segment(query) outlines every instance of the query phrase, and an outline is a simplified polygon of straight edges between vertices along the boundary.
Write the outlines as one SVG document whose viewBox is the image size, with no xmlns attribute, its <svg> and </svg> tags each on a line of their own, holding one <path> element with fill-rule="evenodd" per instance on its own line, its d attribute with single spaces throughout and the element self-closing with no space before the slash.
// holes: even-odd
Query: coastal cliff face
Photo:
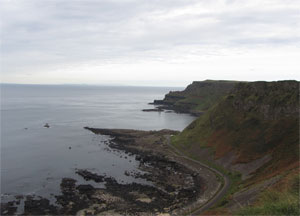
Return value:
<svg viewBox="0 0 300 216">
<path fill-rule="evenodd" d="M 298 105 L 299 99 L 299 83 L 295 81 L 281 81 L 277 82 L 264 82 L 244 83 L 240 83 L 236 85 L 232 92 L 230 96 L 234 97 L 234 102 L 233 106 L 237 111 L 241 111 L 247 113 L 251 112 L 255 112 L 265 119 L 273 120 L 278 119 L 284 117 L 293 116 L 297 116 L 299 107 Z"/>
<path fill-rule="evenodd" d="M 237 82 L 231 81 L 219 81 L 208 80 L 204 81 L 195 81 L 191 84 L 183 91 L 172 91 L 165 95 L 165 98 L 162 100 L 154 100 L 153 104 L 162 106 L 164 108 L 175 110 L 176 112 L 189 113 L 196 115 L 200 115 L 201 114 L 208 109 L 230 91 L 234 87 Z"/>
<path fill-rule="evenodd" d="M 238 83 L 222 98 L 203 115 L 193 122 L 181 133 L 173 137 L 172 144 L 177 147 L 190 156 L 195 158 L 213 163 L 228 170 L 233 173 L 237 172 L 241 174 L 241 180 L 237 183 L 240 192 L 243 188 L 257 187 L 262 184 L 267 189 L 279 181 L 281 181 L 281 177 L 293 172 L 299 169 L 299 82 L 295 81 L 280 81 L 278 82 L 260 82 Z M 256 198 L 264 189 L 260 188 L 255 194 Z M 229 199 L 227 205 L 234 206 L 234 202 Z M 236 194 L 231 194 L 232 199 Z M 251 198 L 246 196 L 247 200 Z"/>
</svg>

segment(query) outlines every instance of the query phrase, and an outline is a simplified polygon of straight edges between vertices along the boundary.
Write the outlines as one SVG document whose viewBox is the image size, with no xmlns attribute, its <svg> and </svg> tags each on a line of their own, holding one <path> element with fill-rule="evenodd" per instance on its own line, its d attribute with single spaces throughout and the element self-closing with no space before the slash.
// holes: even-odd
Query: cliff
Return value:
<svg viewBox="0 0 300 216">
<path fill-rule="evenodd" d="M 237 82 L 233 81 L 222 81 L 207 80 L 203 81 L 195 81 L 191 84 L 183 91 L 172 91 L 165 95 L 165 98 L 162 100 L 155 100 L 152 104 L 156 105 L 160 105 L 161 108 L 174 110 L 177 112 L 186 113 L 190 113 L 195 115 L 199 115 L 207 110 L 214 104 L 224 96 L 234 87 Z"/>
<path fill-rule="evenodd" d="M 235 179 L 233 192 L 226 198 L 226 202 L 220 207 L 234 211 L 238 206 L 250 204 L 254 204 L 262 192 L 271 187 L 282 180 L 282 176 L 285 176 L 299 168 L 299 82 L 295 81 L 281 81 L 277 82 L 260 82 L 238 83 L 217 102 L 208 109 L 207 112 L 189 125 L 182 133 L 173 137 L 172 144 L 187 154 L 191 157 L 214 164 L 222 169 L 228 170 L 230 175 L 236 174 Z M 257 191 L 250 194 L 241 191 L 249 191 L 250 188 Z"/>
</svg>

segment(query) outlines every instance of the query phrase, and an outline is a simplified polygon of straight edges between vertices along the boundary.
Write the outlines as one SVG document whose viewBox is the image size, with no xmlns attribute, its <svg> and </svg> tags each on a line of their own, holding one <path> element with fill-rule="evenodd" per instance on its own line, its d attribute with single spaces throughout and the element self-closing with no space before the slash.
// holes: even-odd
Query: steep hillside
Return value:
<svg viewBox="0 0 300 216">
<path fill-rule="evenodd" d="M 152 104 L 158 105 L 162 105 L 162 108 L 165 108 L 174 110 L 177 112 L 190 113 L 195 115 L 199 115 L 205 111 L 209 108 L 219 100 L 231 90 L 237 82 L 231 81 L 221 81 L 207 80 L 205 81 L 196 81 L 189 85 L 185 90 L 181 91 L 172 91 L 165 95 L 165 98 L 162 100 L 155 100 Z"/>
<path fill-rule="evenodd" d="M 236 193 L 234 199 L 239 200 L 239 205 L 245 201 L 249 202 L 249 199 L 258 196 L 259 192 L 279 181 L 279 177 L 299 167 L 299 82 L 295 81 L 281 81 L 277 82 L 264 82 L 238 83 L 227 95 L 191 124 L 181 133 L 172 139 L 172 144 L 194 158 L 212 163 L 231 171 L 231 173 L 237 172 L 241 173 L 241 180 L 235 183 L 235 192 L 247 188 L 259 187 L 255 193 L 248 197 L 246 193 Z M 225 201 L 229 207 L 235 206 L 230 200 Z"/>
</svg>

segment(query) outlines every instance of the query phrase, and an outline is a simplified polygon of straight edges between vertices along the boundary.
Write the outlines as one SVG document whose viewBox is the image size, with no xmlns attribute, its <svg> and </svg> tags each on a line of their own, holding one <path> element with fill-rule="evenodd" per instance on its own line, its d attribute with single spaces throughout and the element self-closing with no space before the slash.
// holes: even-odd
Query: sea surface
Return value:
<svg viewBox="0 0 300 216">
<path fill-rule="evenodd" d="M 125 171 L 141 172 L 138 168 L 138 163 L 133 156 L 108 148 L 106 141 L 111 139 L 107 136 L 96 135 L 84 129 L 85 126 L 101 128 L 117 128 L 151 130 L 167 129 L 182 130 L 195 118 L 187 114 L 148 112 L 144 112 L 140 110 L 154 107 L 147 104 L 155 99 L 161 99 L 171 90 L 181 90 L 181 88 L 153 87 L 118 87 L 74 85 L 23 85 L 1 84 L 1 197 L 3 201 L 12 199 L 14 195 L 33 195 L 46 197 L 50 199 L 55 195 L 59 194 L 59 186 L 62 178 L 67 177 L 74 178 L 80 183 L 87 183 L 83 178 L 75 174 L 76 169 L 85 169 L 116 178 L 121 183 L 137 182 L 148 183 L 124 174 Z M 51 128 L 43 127 L 47 122 Z M 87 184 L 96 184 L 91 181 Z"/>
</svg>

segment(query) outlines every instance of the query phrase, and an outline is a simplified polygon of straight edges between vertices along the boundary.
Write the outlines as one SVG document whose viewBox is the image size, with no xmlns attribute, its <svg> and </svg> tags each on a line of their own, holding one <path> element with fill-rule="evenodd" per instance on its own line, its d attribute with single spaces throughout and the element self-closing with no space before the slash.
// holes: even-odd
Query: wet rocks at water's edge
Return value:
<svg viewBox="0 0 300 216">
<path fill-rule="evenodd" d="M 87 170 L 77 170 L 76 173 L 81 176 L 87 181 L 92 180 L 99 183 L 99 182 L 103 182 L 104 180 L 104 176 L 99 175 L 95 173 L 90 172 Z"/>
<path fill-rule="evenodd" d="M 24 211 L 20 214 L 35 215 L 73 215 L 77 214 L 86 215 L 107 214 L 126 213 L 130 215 L 139 215 L 145 213 L 159 213 L 170 212 L 196 200 L 202 192 L 201 178 L 196 174 L 182 165 L 168 159 L 162 155 L 156 155 L 129 148 L 112 141 L 109 145 L 117 149 L 121 149 L 134 154 L 140 163 L 139 167 L 144 173 L 137 173 L 126 171 L 125 175 L 140 179 L 144 179 L 151 183 L 148 185 L 136 183 L 122 184 L 113 178 L 102 174 L 83 169 L 75 170 L 76 174 L 80 176 L 88 182 L 86 184 L 78 184 L 75 179 L 69 178 L 62 178 L 60 186 L 61 194 L 55 197 L 55 203 L 51 204 L 47 199 L 40 197 L 28 196 L 24 197 Z M 1 215 L 7 215 L 16 214 L 17 208 L 17 204 L 14 202 L 1 204 Z M 92 186 L 89 182 L 98 183 L 103 187 Z"/>
<path fill-rule="evenodd" d="M 17 212 L 16 201 L 10 201 L 6 203 L 1 203 L 1 215 L 10 215 L 15 214 L 16 210 Z"/>
<path fill-rule="evenodd" d="M 148 109 L 144 109 L 141 111 L 146 112 L 162 112 L 165 110 L 163 109 L 159 107 L 159 108 Z"/>
</svg>

